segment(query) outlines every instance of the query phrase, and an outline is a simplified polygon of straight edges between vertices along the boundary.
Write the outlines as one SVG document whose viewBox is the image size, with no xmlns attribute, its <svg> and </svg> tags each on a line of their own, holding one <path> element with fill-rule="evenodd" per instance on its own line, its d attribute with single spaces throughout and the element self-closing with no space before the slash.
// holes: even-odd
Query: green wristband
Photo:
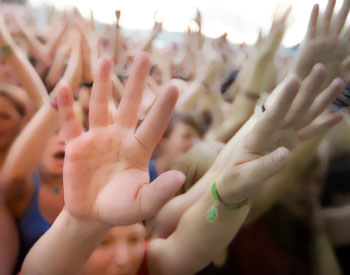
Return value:
<svg viewBox="0 0 350 275">
<path fill-rule="evenodd" d="M 218 205 L 220 204 L 230 209 L 239 209 L 243 207 L 248 204 L 248 199 L 246 199 L 243 201 L 235 205 L 229 206 L 228 206 L 221 202 L 219 196 L 217 192 L 216 185 L 216 181 L 214 181 L 211 186 L 211 191 L 212 197 L 215 203 L 214 206 L 213 206 L 207 211 L 206 216 L 207 221 L 211 222 L 215 222 L 218 218 Z"/>
</svg>

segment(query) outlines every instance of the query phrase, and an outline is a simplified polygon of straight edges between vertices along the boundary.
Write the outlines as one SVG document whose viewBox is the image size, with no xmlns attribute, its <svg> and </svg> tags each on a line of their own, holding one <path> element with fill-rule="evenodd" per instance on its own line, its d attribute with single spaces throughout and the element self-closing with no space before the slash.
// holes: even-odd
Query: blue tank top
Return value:
<svg viewBox="0 0 350 275">
<path fill-rule="evenodd" d="M 20 237 L 20 253 L 18 261 L 18 267 L 20 268 L 23 262 L 26 255 L 37 240 L 49 229 L 51 225 L 43 218 L 40 212 L 39 205 L 39 192 L 41 183 L 38 174 L 34 173 L 32 176 L 35 185 L 35 189 L 34 194 L 27 208 L 18 221 L 18 226 Z"/>
<path fill-rule="evenodd" d="M 41 236 L 49 229 L 51 225 L 41 215 L 38 202 L 39 202 L 39 192 L 41 183 L 38 174 L 34 173 L 32 176 L 35 185 L 35 189 L 34 194 L 27 208 L 23 214 L 18 221 L 18 225 L 20 237 L 20 254 L 17 263 L 17 270 L 20 270 L 23 262 L 26 255 L 30 249 Z M 154 166 L 152 162 L 150 162 L 149 165 L 150 180 L 152 181 L 157 178 L 157 173 Z"/>
<path fill-rule="evenodd" d="M 149 163 L 149 168 L 150 180 L 151 182 L 156 179 L 158 175 L 154 165 L 151 160 Z"/>
</svg>

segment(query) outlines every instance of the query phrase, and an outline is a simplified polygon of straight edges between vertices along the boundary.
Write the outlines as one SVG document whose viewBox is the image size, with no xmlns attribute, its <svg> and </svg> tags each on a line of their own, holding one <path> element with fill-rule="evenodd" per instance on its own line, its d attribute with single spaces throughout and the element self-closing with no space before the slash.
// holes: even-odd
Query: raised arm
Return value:
<svg viewBox="0 0 350 275">
<path fill-rule="evenodd" d="M 99 38 L 98 33 L 94 30 L 92 24 L 94 23 L 89 24 L 83 19 L 78 11 L 74 9 L 75 19 L 78 27 L 82 37 L 82 50 L 83 74 L 83 80 L 87 83 L 93 82 L 93 76 L 94 68 L 96 64 L 98 57 L 98 42 Z"/>
<path fill-rule="evenodd" d="M 59 111 L 66 148 L 63 179 L 64 183 L 65 208 L 48 232 L 36 244 L 30 252 L 25 261 L 22 274 L 59 274 L 74 273 L 81 270 L 82 265 L 107 229 L 114 225 L 125 225 L 139 222 L 154 215 L 165 202 L 176 193 L 177 189 L 182 185 L 184 178 L 180 172 L 170 171 L 161 175 L 153 182 L 149 184 L 148 163 L 152 153 L 162 135 L 165 130 L 177 98 L 177 90 L 173 87 L 166 88 L 156 102 L 147 117 L 135 132 L 135 127 L 138 117 L 138 109 L 142 99 L 142 93 L 146 78 L 149 72 L 150 64 L 147 56 L 143 54 L 135 58 L 133 70 L 130 76 L 114 121 L 110 121 L 109 114 L 107 107 L 111 98 L 110 76 L 111 62 L 106 60 L 99 60 L 91 97 L 89 119 L 90 130 L 84 134 L 81 124 L 74 114 L 72 106 L 73 100 L 68 87 L 63 87 L 60 91 L 58 99 Z"/>
<path fill-rule="evenodd" d="M 51 64 L 52 60 L 48 53 L 45 49 L 45 45 L 40 42 L 33 31 L 32 27 L 28 26 L 23 20 L 22 18 L 16 17 L 16 22 L 25 38 L 29 46 L 30 51 L 36 59 L 39 62 L 43 69 L 48 69 Z"/>
<path fill-rule="evenodd" d="M 288 147 L 294 149 L 288 162 L 285 170 L 277 176 L 270 179 L 256 198 L 253 204 L 249 219 L 254 219 L 266 211 L 279 197 L 292 181 L 288 181 L 289 175 L 294 172 L 294 168 L 300 163 L 299 158 L 302 158 L 303 154 L 312 153 L 315 148 L 312 143 L 304 142 L 304 145 L 297 146 L 302 141 L 320 135 L 339 122 L 343 117 L 339 114 L 334 114 L 320 115 L 323 111 L 341 92 L 344 85 L 343 81 L 339 79 L 334 80 L 325 90 L 321 90 L 322 81 L 325 77 L 324 66 L 320 64 L 317 64 L 307 78 L 302 81 L 298 92 L 291 106 L 291 111 L 282 118 L 283 128 L 276 130 L 276 142 L 278 138 L 282 144 L 288 144 Z M 158 215 L 151 222 L 149 230 L 153 230 L 158 236 L 165 237 L 175 229 L 180 218 L 186 209 L 195 203 L 201 196 L 206 189 L 207 183 L 201 179 L 186 193 L 175 198 L 165 205 Z M 275 104 L 276 96 L 283 87 L 283 82 L 272 93 L 270 100 L 266 104 L 266 108 L 270 109 L 270 104 Z M 201 159 L 201 153 L 197 154 Z M 308 156 L 304 160 L 308 160 Z M 237 135 L 242 131 L 240 130 Z"/>
<path fill-rule="evenodd" d="M 228 245 L 244 221 L 249 212 L 251 203 L 263 188 L 264 182 L 270 177 L 280 172 L 285 164 L 289 152 L 275 138 L 280 135 L 279 130 L 299 88 L 298 78 L 294 76 L 285 80 L 277 92 L 278 98 L 271 108 L 253 121 L 253 119 L 224 147 L 209 170 L 198 183 L 205 184 L 205 190 L 200 199 L 183 214 L 175 231 L 166 239 L 158 239 L 151 241 L 148 254 L 148 262 L 152 274 L 193 274 L 203 268 Z"/>
<path fill-rule="evenodd" d="M 151 52 L 152 50 L 152 46 L 153 42 L 162 30 L 162 22 L 159 22 L 155 21 L 154 24 L 153 28 L 149 37 L 146 41 L 143 47 L 142 46 L 142 50 Z"/>
<path fill-rule="evenodd" d="M 349 12 L 350 4 L 350 0 L 344 0 L 341 8 L 338 13 L 333 13 L 336 0 L 329 0 L 323 16 L 319 16 L 319 7 L 317 4 L 314 6 L 310 16 L 308 28 L 304 39 L 295 57 L 294 57 L 290 71 L 296 73 L 302 78 L 306 77 L 316 63 L 321 63 L 325 65 L 326 69 L 326 77 L 321 88 L 327 87 L 336 77 L 341 77 L 346 80 L 349 80 L 349 61 L 350 61 L 348 53 L 349 47 L 350 33 L 348 29 L 343 27 Z"/>
<path fill-rule="evenodd" d="M 26 181 L 30 175 L 37 166 L 43 152 L 43 148 L 48 140 L 58 128 L 58 114 L 56 109 L 48 102 L 40 108 L 12 145 L 9 151 L 6 159 L 1 171 L 0 182 L 1 192 L 7 201 L 19 199 L 23 193 Z"/>
<path fill-rule="evenodd" d="M 24 89 L 28 94 L 29 97 L 32 101 L 36 109 L 38 109 L 44 101 L 48 101 L 48 94 L 46 89 L 42 81 L 37 73 L 21 49 L 17 46 L 15 42 L 12 38 L 4 22 L 3 17 L 0 17 L 0 46 L 9 46 L 10 50 L 4 57 L 6 62 L 8 62 L 14 70 L 22 85 Z"/>
<path fill-rule="evenodd" d="M 230 86 L 226 92 L 228 94 L 232 97 L 234 97 L 234 101 L 227 109 L 225 116 L 227 118 L 216 131 L 211 132 L 208 138 L 223 142 L 227 142 L 252 115 L 258 99 L 263 92 L 268 90 L 275 83 L 275 69 L 274 62 L 276 53 L 284 36 L 287 18 L 290 11 L 289 8 L 282 17 L 272 24 L 272 26 L 268 35 L 257 47 L 254 53 L 249 58 L 238 75 L 233 85 Z"/>
</svg>

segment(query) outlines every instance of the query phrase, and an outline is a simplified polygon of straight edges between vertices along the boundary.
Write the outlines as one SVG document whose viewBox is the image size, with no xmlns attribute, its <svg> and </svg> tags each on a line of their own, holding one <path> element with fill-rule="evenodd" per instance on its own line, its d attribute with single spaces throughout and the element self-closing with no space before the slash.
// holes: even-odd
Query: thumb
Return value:
<svg viewBox="0 0 350 275">
<path fill-rule="evenodd" d="M 172 198 L 183 184 L 185 180 L 184 174 L 179 171 L 174 170 L 163 173 L 148 185 L 144 185 L 141 190 L 142 193 L 141 206 L 142 215 L 147 218 L 154 216 L 160 210 L 162 206 Z"/>
</svg>

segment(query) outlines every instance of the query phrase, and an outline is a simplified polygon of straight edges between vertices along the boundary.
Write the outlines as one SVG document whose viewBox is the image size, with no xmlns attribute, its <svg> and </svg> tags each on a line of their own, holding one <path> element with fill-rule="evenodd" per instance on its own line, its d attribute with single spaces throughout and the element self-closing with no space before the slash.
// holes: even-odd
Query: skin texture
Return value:
<svg viewBox="0 0 350 275">
<path fill-rule="evenodd" d="M 22 118 L 16 109 L 10 101 L 5 97 L 0 95 L 0 151 L 7 149 L 19 132 L 21 128 L 22 124 Z"/>
<path fill-rule="evenodd" d="M 337 77 L 342 77 L 348 80 L 349 65 L 348 50 L 348 45 L 350 37 L 349 30 L 343 26 L 348 15 L 350 6 L 350 1 L 344 0 L 341 8 L 338 13 L 333 13 L 336 0 L 329 0 L 323 17 L 319 15 L 319 6 L 316 4 L 313 9 L 309 20 L 309 24 L 306 35 L 294 60 L 290 71 L 296 72 L 300 77 L 304 78 L 310 71 L 315 63 L 321 63 L 325 65 L 327 70 L 326 77 L 322 87 L 323 88 L 327 87 L 331 81 Z"/>
<path fill-rule="evenodd" d="M 87 275 L 101 274 L 106 275 L 134 275 L 138 272 L 145 254 L 145 230 L 142 224 L 135 224 L 133 225 L 118 227 L 114 227 L 107 232 L 101 241 L 99 246 L 93 252 L 84 266 L 82 274 Z"/>
<path fill-rule="evenodd" d="M 110 61 L 102 60 L 99 64 L 100 68 L 95 77 L 95 83 L 92 92 L 90 104 L 89 131 L 84 134 L 81 125 L 75 116 L 72 107 L 72 99 L 67 88 L 61 90 L 58 100 L 64 140 L 66 144 L 66 154 L 64 172 L 64 187 L 66 207 L 79 218 L 90 217 L 97 218 L 108 224 L 114 224 L 115 220 L 121 225 L 136 222 L 151 215 L 171 196 L 175 193 L 182 183 L 183 177 L 180 173 L 171 171 L 160 177 L 149 186 L 148 163 L 151 155 L 161 136 L 170 117 L 172 106 L 177 96 L 177 90 L 173 87 L 168 87 L 158 99 L 148 116 L 134 133 L 134 128 L 137 121 L 137 110 L 141 102 L 142 96 L 141 92 L 149 69 L 149 59 L 144 53 L 135 60 L 133 69 L 113 123 L 109 120 L 108 106 L 110 99 Z M 151 203 L 145 199 L 152 194 L 157 194 L 157 198 Z M 136 180 L 131 184 L 126 186 L 122 184 L 130 177 Z M 126 192 L 119 198 L 115 197 L 121 187 Z M 128 210 L 128 215 L 123 214 L 126 209 L 132 209 L 132 215 Z M 152 125 L 155 130 L 151 133 L 148 125 Z M 162 114 L 163 120 L 159 121 L 159 114 Z M 160 190 L 160 183 L 166 180 Z M 99 168 L 95 169 L 97 163 Z"/>
</svg>

